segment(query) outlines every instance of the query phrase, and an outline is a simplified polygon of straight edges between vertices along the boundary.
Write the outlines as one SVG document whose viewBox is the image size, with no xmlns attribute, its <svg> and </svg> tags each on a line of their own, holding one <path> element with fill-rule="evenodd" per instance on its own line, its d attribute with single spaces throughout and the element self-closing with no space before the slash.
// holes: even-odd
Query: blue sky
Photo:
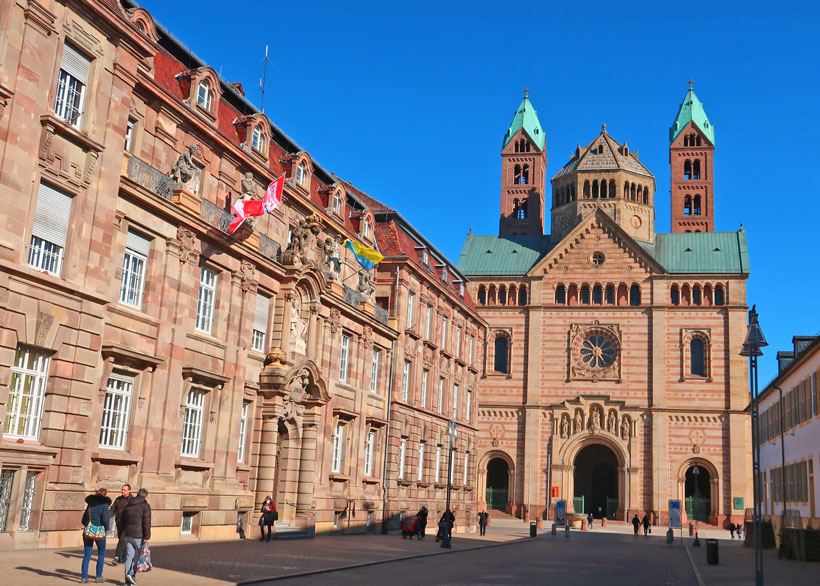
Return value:
<svg viewBox="0 0 820 586">
<path fill-rule="evenodd" d="M 749 240 L 752 270 L 748 290 L 748 304 L 756 303 L 770 345 L 761 361 L 761 383 L 776 375 L 775 352 L 790 349 L 792 335 L 820 332 L 820 311 L 812 299 L 819 286 L 814 223 L 820 149 L 816 138 L 820 51 L 815 39 L 820 7 L 815 2 L 601 2 L 428 2 L 256 2 L 237 0 L 229 4 L 205 0 L 195 4 L 145 0 L 140 5 L 230 82 L 243 82 L 248 99 L 259 106 L 264 45 L 270 45 L 265 112 L 323 166 L 398 210 L 455 263 L 470 226 L 475 233 L 498 233 L 500 143 L 527 86 L 546 134 L 550 177 L 565 163 L 578 142 L 583 146 L 597 136 L 603 122 L 614 138 L 639 150 L 640 160 L 656 175 L 656 232 L 669 232 L 668 131 L 691 78 L 716 132 L 715 195 L 716 231 L 737 230 L 742 221 Z"/>
</svg>

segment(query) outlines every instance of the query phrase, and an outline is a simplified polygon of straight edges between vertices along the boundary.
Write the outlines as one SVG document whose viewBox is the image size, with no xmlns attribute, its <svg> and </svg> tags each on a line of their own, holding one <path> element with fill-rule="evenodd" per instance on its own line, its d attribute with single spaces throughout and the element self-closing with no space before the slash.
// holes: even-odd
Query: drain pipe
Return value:
<svg viewBox="0 0 820 586">
<path fill-rule="evenodd" d="M 387 477 L 390 421 L 392 400 L 392 394 L 397 345 L 397 340 L 393 340 L 388 385 L 387 407 L 386 418 L 388 423 L 385 427 L 385 433 L 382 482 L 383 498 L 382 523 L 382 534 L 388 534 L 388 521 L 387 517 L 388 501 Z M 400 267 L 396 266 L 395 294 L 394 314 L 398 320 L 398 309 L 399 305 L 398 300 L 399 283 Z"/>
</svg>

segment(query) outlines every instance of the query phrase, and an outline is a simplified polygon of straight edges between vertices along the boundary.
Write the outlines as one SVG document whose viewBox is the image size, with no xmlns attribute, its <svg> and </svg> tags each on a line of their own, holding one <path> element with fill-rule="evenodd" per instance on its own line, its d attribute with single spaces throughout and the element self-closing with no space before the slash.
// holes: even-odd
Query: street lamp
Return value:
<svg viewBox="0 0 820 586">
<path fill-rule="evenodd" d="M 450 502 L 453 470 L 452 463 L 453 451 L 454 447 L 453 443 L 458 434 L 455 419 L 449 419 L 448 432 L 450 438 L 448 460 L 447 485 L 445 520 L 447 532 L 444 533 L 441 545 L 442 548 L 452 548 L 450 533 L 453 525 L 452 516 L 450 509 Z"/>
<path fill-rule="evenodd" d="M 755 551 L 755 586 L 763 586 L 762 529 L 762 511 L 760 475 L 759 412 L 758 381 L 758 357 L 763 355 L 761 348 L 768 345 L 759 324 L 755 304 L 749 312 L 749 321 L 746 337 L 740 355 L 750 358 L 750 384 L 752 396 L 752 422 L 753 462 L 753 499 L 754 503 L 753 514 L 754 545 Z"/>
<path fill-rule="evenodd" d="M 691 472 L 693 477 L 693 481 L 695 486 L 694 489 L 694 493 L 693 497 L 696 499 L 700 497 L 699 482 L 699 477 L 700 471 L 696 463 Z"/>
</svg>

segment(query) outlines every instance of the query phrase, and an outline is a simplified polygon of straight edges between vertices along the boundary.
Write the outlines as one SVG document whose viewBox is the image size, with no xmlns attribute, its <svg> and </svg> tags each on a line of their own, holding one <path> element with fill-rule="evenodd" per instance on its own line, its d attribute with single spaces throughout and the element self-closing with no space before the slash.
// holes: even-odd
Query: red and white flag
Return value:
<svg viewBox="0 0 820 586">
<path fill-rule="evenodd" d="M 282 195 L 285 176 L 284 174 L 269 185 L 262 200 L 243 200 L 235 202 L 231 207 L 235 215 L 234 219 L 229 228 L 229 234 L 233 234 L 246 219 L 250 217 L 259 216 L 272 211 L 280 205 L 282 201 Z"/>
</svg>

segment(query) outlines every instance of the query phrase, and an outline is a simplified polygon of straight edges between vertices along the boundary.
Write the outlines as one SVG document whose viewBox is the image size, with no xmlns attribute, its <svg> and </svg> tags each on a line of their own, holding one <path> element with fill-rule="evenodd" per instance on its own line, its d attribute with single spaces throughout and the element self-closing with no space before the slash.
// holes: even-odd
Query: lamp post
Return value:
<svg viewBox="0 0 820 586">
<path fill-rule="evenodd" d="M 758 316 L 755 305 L 749 312 L 749 322 L 746 336 L 740 355 L 750 358 L 750 385 L 752 397 L 752 417 L 753 467 L 753 499 L 754 503 L 753 514 L 754 545 L 755 553 L 755 586 L 763 586 L 762 529 L 760 471 L 759 413 L 758 380 L 758 357 L 763 355 L 761 348 L 768 345 L 758 322 Z"/>
<path fill-rule="evenodd" d="M 453 452 L 454 446 L 453 447 L 454 440 L 457 436 L 456 419 L 449 419 L 448 432 L 450 438 L 448 460 L 447 485 L 445 519 L 447 526 L 447 530 L 442 538 L 441 548 L 452 548 L 450 534 L 453 525 L 452 516 L 450 509 L 450 502 L 453 470 L 452 463 Z"/>
<path fill-rule="evenodd" d="M 696 463 L 692 470 L 693 481 L 695 486 L 694 487 L 694 491 L 693 498 L 700 498 L 699 481 L 699 477 L 700 471 Z"/>
</svg>

